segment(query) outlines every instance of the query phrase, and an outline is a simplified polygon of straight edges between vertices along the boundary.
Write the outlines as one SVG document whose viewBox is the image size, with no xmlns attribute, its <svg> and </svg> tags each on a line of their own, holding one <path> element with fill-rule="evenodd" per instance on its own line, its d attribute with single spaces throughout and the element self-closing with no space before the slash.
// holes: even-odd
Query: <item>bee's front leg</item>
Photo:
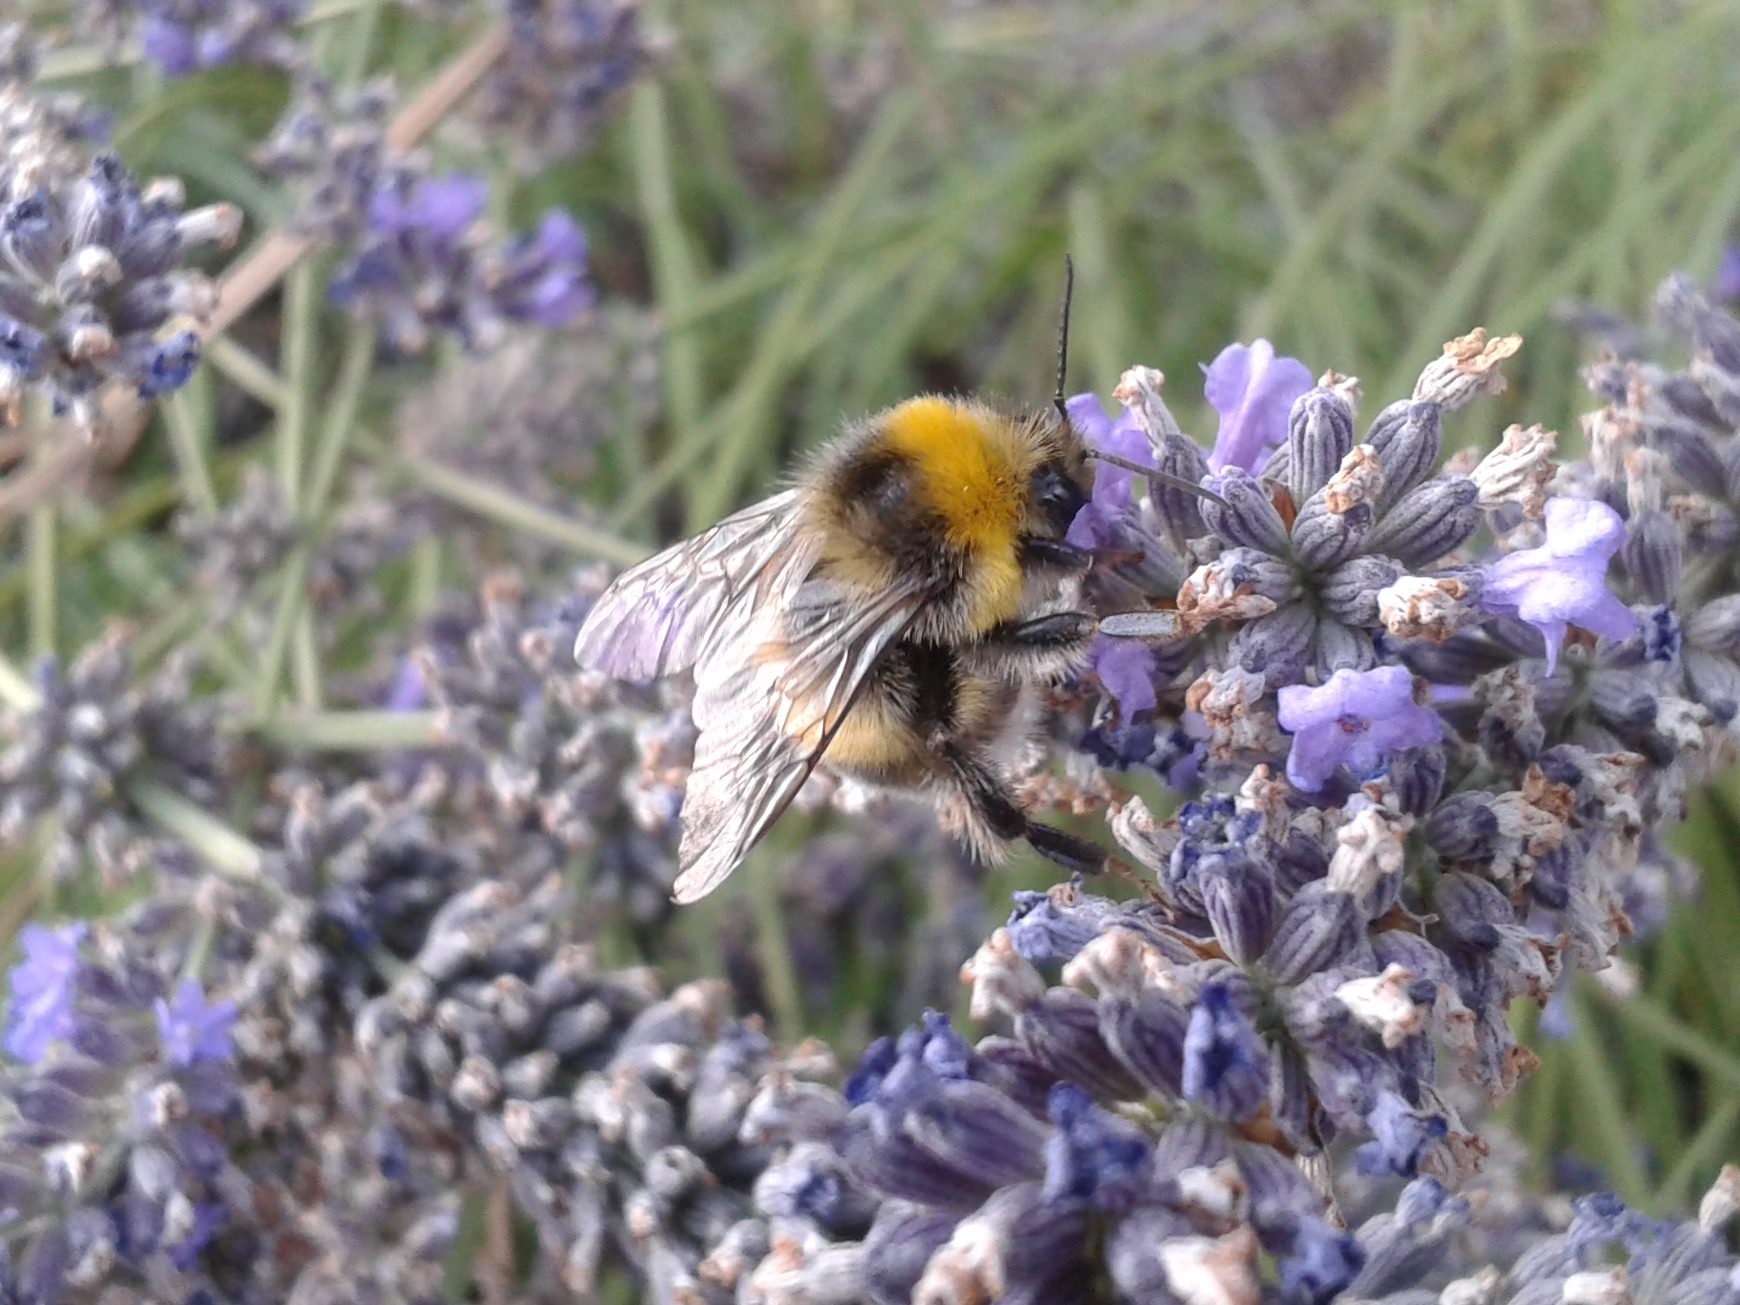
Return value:
<svg viewBox="0 0 1740 1305">
<path fill-rule="evenodd" d="M 1020 541 L 1020 560 L 1025 568 L 1070 572 L 1084 572 L 1092 568 L 1095 559 L 1091 551 L 1060 541 L 1028 536 Z"/>
<path fill-rule="evenodd" d="M 973 650 L 975 665 L 989 672 L 1007 674 L 1012 670 L 1023 678 L 1045 678 L 1060 675 L 1077 668 L 1085 662 L 1097 630 L 1097 618 L 1084 612 L 1062 611 L 998 625 L 990 629 L 976 641 Z"/>
</svg>

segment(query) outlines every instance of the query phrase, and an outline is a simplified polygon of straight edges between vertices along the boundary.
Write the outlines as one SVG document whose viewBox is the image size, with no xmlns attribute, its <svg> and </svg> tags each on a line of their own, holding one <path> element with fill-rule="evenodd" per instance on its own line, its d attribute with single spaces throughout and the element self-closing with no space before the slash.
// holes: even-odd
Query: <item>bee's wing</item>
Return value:
<svg viewBox="0 0 1740 1305">
<path fill-rule="evenodd" d="M 734 609 L 753 610 L 780 601 L 781 591 L 795 589 L 814 560 L 798 538 L 800 522 L 798 491 L 789 489 L 726 518 L 710 529 L 623 572 L 591 608 L 576 637 L 575 658 L 580 665 L 622 679 L 644 682 L 687 669 L 709 648 L 720 643 L 720 626 Z"/>
<path fill-rule="evenodd" d="M 742 629 L 723 646 L 706 650 L 698 667 L 693 715 L 698 731 L 695 760 L 682 805 L 681 871 L 672 893 L 680 904 L 707 895 L 730 874 L 797 793 L 834 736 L 882 654 L 902 636 L 922 608 L 926 594 L 913 588 L 894 587 L 869 599 L 815 579 L 784 604 L 750 613 Z"/>
</svg>

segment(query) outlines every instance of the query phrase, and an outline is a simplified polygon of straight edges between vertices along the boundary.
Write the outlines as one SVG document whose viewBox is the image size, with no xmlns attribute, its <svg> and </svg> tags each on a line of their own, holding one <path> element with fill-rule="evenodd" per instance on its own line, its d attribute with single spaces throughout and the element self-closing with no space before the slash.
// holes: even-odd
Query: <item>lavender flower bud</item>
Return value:
<svg viewBox="0 0 1740 1305">
<path fill-rule="evenodd" d="M 1080 992 L 1054 988 L 1040 1001 L 1023 1010 L 1016 1020 L 1016 1033 L 1036 1060 L 1057 1077 L 1078 1083 L 1102 1100 L 1130 1100 L 1142 1097 L 1142 1087 L 1114 1055 L 1100 1032 L 1097 1004 Z"/>
<path fill-rule="evenodd" d="M 1308 605 L 1296 603 L 1248 622 L 1235 633 L 1227 652 L 1233 665 L 1250 672 L 1263 674 L 1271 684 L 1279 685 L 1300 679 L 1305 666 L 1316 621 Z"/>
<path fill-rule="evenodd" d="M 1268 874 L 1260 864 L 1245 858 L 1214 856 L 1205 858 L 1197 868 L 1198 886 L 1214 934 L 1229 958 L 1241 966 L 1250 964 L 1260 956 L 1267 944 L 1273 921 L 1274 893 Z"/>
<path fill-rule="evenodd" d="M 1383 470 L 1384 483 L 1378 506 L 1385 512 L 1429 476 L 1438 463 L 1441 446 L 1441 436 L 1438 407 L 1435 403 L 1403 400 L 1389 405 L 1378 414 L 1363 442 L 1373 448 Z"/>
<path fill-rule="evenodd" d="M 980 1083 L 962 1080 L 940 1082 L 932 1095 L 916 1104 L 906 1122 L 906 1132 L 918 1146 L 946 1167 L 991 1187 L 1039 1177 L 1044 1169 L 1045 1129 L 996 1090 Z"/>
<path fill-rule="evenodd" d="M 1168 1301 L 1178 1299 L 1171 1292 L 1172 1279 L 1159 1258 L 1163 1248 L 1189 1243 L 1195 1236 L 1195 1230 L 1183 1215 L 1162 1207 L 1145 1205 L 1118 1221 L 1108 1235 L 1105 1247 L 1106 1268 L 1120 1298 L 1133 1301 Z"/>
<path fill-rule="evenodd" d="M 872 1298 L 880 1305 L 901 1305 L 912 1300 L 914 1290 L 933 1254 L 947 1242 L 958 1221 L 956 1215 L 896 1200 L 883 1203 L 864 1242 L 864 1277 Z"/>
<path fill-rule="evenodd" d="M 1447 765 L 1444 749 L 1440 747 L 1407 748 L 1392 754 L 1388 763 L 1389 784 L 1402 813 L 1416 817 L 1425 816 L 1437 803 L 1443 787 Z"/>
<path fill-rule="evenodd" d="M 1308 885 L 1295 894 L 1282 915 L 1264 962 L 1276 982 L 1295 985 L 1311 974 L 1331 968 L 1348 956 L 1365 936 L 1366 916 L 1352 895 L 1322 885 Z"/>
<path fill-rule="evenodd" d="M 1294 524 L 1291 539 L 1293 554 L 1302 566 L 1313 572 L 1327 572 L 1361 549 L 1374 530 L 1374 513 L 1370 504 L 1356 504 L 1340 514 L 1331 510 L 1323 497 L 1317 496 L 1308 501 L 1301 510 Z"/>
<path fill-rule="evenodd" d="M 1376 527 L 1367 544 L 1368 551 L 1391 555 L 1410 568 L 1426 566 L 1464 544 L 1479 526 L 1478 487 L 1467 477 L 1447 476 L 1428 481 L 1399 500 Z"/>
<path fill-rule="evenodd" d="M 1279 558 L 1255 548 L 1235 547 L 1225 550 L 1211 562 L 1198 569 L 1182 585 L 1178 596 L 1180 610 L 1195 612 L 1202 619 L 1245 619 L 1253 614 L 1246 605 L 1252 596 L 1280 607 L 1298 597 L 1301 587 L 1296 569 Z"/>
<path fill-rule="evenodd" d="M 1435 403 L 1445 411 L 1456 411 L 1483 393 L 1490 394 L 1502 391 L 1506 382 L 1498 369 L 1501 363 L 1520 349 L 1523 340 L 1517 335 L 1488 338 L 1484 328 L 1476 327 L 1472 332 L 1445 343 L 1441 356 L 1425 366 L 1416 383 L 1413 398 Z"/>
<path fill-rule="evenodd" d="M 1176 1100 L 1182 1093 L 1183 1048 L 1190 1012 L 1156 988 L 1144 988 L 1129 999 L 1101 999 L 1101 1029 L 1108 1045 L 1120 1062 L 1151 1091 Z"/>
<path fill-rule="evenodd" d="M 1216 983 L 1203 988 L 1191 1013 L 1185 1040 L 1182 1085 L 1184 1097 L 1222 1119 L 1234 1122 L 1247 1119 L 1260 1107 L 1267 1095 L 1267 1058 L 1248 1020 L 1236 1007 L 1226 986 Z"/>
<path fill-rule="evenodd" d="M 1396 582 L 1405 572 L 1401 564 L 1388 557 L 1365 555 L 1352 558 L 1340 564 L 1322 582 L 1319 592 L 1326 608 L 1348 625 L 1372 629 L 1379 626 L 1378 592 Z"/>
<path fill-rule="evenodd" d="M 1327 681 L 1339 670 L 1365 671 L 1377 665 L 1378 655 L 1371 636 L 1364 631 L 1354 629 L 1328 615 L 1318 619 L 1312 642 L 1311 667 L 1319 681 Z"/>
<path fill-rule="evenodd" d="M 1666 455 L 1669 464 L 1677 476 L 1688 485 L 1698 489 L 1725 485 L 1727 477 L 1721 456 L 1708 437 L 1694 426 L 1673 422 L 1662 421 L 1650 424 L 1648 434 L 1650 447 Z"/>
<path fill-rule="evenodd" d="M 1280 515 L 1262 485 L 1245 472 L 1236 468 L 1228 468 L 1209 478 L 1206 483 L 1226 501 L 1226 507 L 1208 501 L 1200 505 L 1203 519 L 1208 528 L 1230 545 L 1252 547 L 1271 554 L 1285 556 L 1288 546 L 1288 533 Z"/>
<path fill-rule="evenodd" d="M 1334 476 L 1353 447 L 1352 410 L 1346 400 L 1331 390 L 1319 387 L 1301 396 L 1294 404 L 1288 423 L 1288 481 L 1295 504 L 1305 504 Z"/>
<path fill-rule="evenodd" d="M 1709 654 L 1695 649 L 1686 649 L 1682 655 L 1682 664 L 1692 696 L 1710 711 L 1713 717 L 1723 724 L 1733 720 L 1740 711 L 1740 667 L 1727 657 Z"/>
<path fill-rule="evenodd" d="M 1733 655 L 1740 655 L 1740 594 L 1721 596 L 1701 605 L 1683 621 L 1683 635 L 1686 643 L 1696 648 Z"/>
<path fill-rule="evenodd" d="M 1498 819 L 1490 804 L 1490 796 L 1484 793 L 1453 794 L 1430 813 L 1423 826 L 1423 834 L 1429 845 L 1445 860 L 1451 863 L 1487 863 L 1495 855 L 1499 829 Z"/>
<path fill-rule="evenodd" d="M 1085 1202 L 1101 1210 L 1121 1213 L 1147 1194 L 1152 1182 L 1152 1144 L 1140 1128 L 1096 1107 L 1086 1093 L 1068 1082 L 1054 1085 L 1047 1100 L 1047 1112 L 1056 1129 L 1048 1143 L 1043 1194 L 1048 1201 Z"/>
<path fill-rule="evenodd" d="M 1174 485 L 1161 482 L 1150 482 L 1150 503 L 1176 545 L 1201 535 L 1206 530 L 1200 509 L 1204 500 Z M 1165 432 L 1156 449 L 1156 470 L 1199 485 L 1210 470 L 1197 444 L 1178 432 Z"/>
</svg>

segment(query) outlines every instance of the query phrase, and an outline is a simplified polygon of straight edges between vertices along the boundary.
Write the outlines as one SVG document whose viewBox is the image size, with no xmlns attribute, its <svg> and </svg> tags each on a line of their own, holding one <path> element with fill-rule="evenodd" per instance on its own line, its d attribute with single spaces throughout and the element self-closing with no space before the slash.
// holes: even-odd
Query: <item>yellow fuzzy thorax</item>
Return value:
<svg viewBox="0 0 1740 1305">
<path fill-rule="evenodd" d="M 880 424 L 882 442 L 913 464 L 928 503 L 942 524 L 949 545 L 974 557 L 975 567 L 968 583 L 974 594 L 974 624 L 982 629 L 1013 616 L 1019 607 L 1022 581 L 1019 563 L 1019 542 L 1026 515 L 1029 479 L 1038 459 L 1037 451 L 1012 421 L 991 409 L 971 401 L 927 396 L 911 399 L 888 411 Z"/>
<path fill-rule="evenodd" d="M 1034 457 L 1008 418 L 978 404 L 936 397 L 919 397 L 890 409 L 881 424 L 883 442 L 914 464 L 930 505 L 941 519 L 951 546 L 983 554 L 1015 550 L 1026 507 L 1027 485 Z"/>
</svg>

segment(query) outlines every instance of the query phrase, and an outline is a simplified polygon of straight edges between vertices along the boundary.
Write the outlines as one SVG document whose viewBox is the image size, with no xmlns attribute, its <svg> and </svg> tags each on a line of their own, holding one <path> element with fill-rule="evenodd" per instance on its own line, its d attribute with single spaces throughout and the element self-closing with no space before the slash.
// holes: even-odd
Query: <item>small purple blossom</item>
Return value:
<svg viewBox="0 0 1740 1305">
<path fill-rule="evenodd" d="M 10 999 L 7 1026 L 3 1042 L 6 1051 L 18 1060 L 33 1064 L 41 1059 L 51 1044 L 71 1038 L 75 1026 L 74 1003 L 79 966 L 78 947 L 89 931 L 87 925 L 79 921 L 56 928 L 35 924 L 24 925 L 18 936 L 25 958 L 9 974 Z"/>
<path fill-rule="evenodd" d="M 1279 723 L 1294 735 L 1286 767 L 1289 780 L 1302 791 L 1319 792 L 1341 764 L 1346 766 L 1362 777 L 1376 770 L 1390 754 L 1403 748 L 1432 745 L 1440 740 L 1443 724 L 1435 712 L 1414 702 L 1414 677 L 1405 667 L 1391 666 L 1365 671 L 1339 669 L 1321 686 L 1288 685 L 1279 690 Z"/>
<path fill-rule="evenodd" d="M 1138 714 L 1153 709 L 1157 701 L 1153 680 L 1155 665 L 1153 650 L 1134 640 L 1102 637 L 1096 639 L 1090 655 L 1090 663 L 1101 684 L 1117 703 L 1121 717 L 1126 721 Z"/>
<path fill-rule="evenodd" d="M 1392 1173 L 1409 1179 L 1417 1175 L 1422 1157 L 1429 1148 L 1447 1134 L 1448 1126 L 1443 1116 L 1417 1114 L 1400 1095 L 1387 1091 L 1382 1093 L 1367 1119 L 1374 1139 L 1358 1148 L 1354 1157 L 1360 1172 L 1370 1174 Z"/>
<path fill-rule="evenodd" d="M 384 705 L 388 711 L 403 712 L 416 711 L 426 706 L 429 700 L 429 687 L 421 669 L 414 657 L 402 657 L 399 662 L 393 677 L 386 691 Z"/>
<path fill-rule="evenodd" d="M 439 177 L 418 178 L 378 190 L 369 202 L 369 226 L 379 235 L 424 242 L 433 250 L 444 251 L 454 247 L 481 215 L 487 201 L 487 184 L 479 177 L 462 172 Z"/>
<path fill-rule="evenodd" d="M 1101 547 L 1114 542 L 1116 521 L 1133 506 L 1132 494 L 1133 472 L 1101 461 L 1095 465 L 1095 477 L 1089 500 L 1079 511 L 1066 536 L 1066 542 L 1081 548 Z M 1071 423 L 1090 447 L 1148 466 L 1154 466 L 1154 452 L 1132 413 L 1127 407 L 1115 422 L 1107 416 L 1096 395 L 1085 393 L 1070 397 L 1066 405 Z"/>
<path fill-rule="evenodd" d="M 1183 1045 L 1182 1088 L 1185 1098 L 1232 1122 L 1249 1117 L 1261 1103 L 1266 1090 L 1267 1066 L 1257 1035 L 1248 1019 L 1238 1010 L 1227 987 L 1218 983 L 1205 986 L 1191 1012 Z"/>
<path fill-rule="evenodd" d="M 197 979 L 187 978 L 179 983 L 170 1002 L 159 997 L 153 1005 L 164 1057 L 176 1066 L 185 1067 L 201 1062 L 227 1059 L 232 1053 L 230 1030 L 237 1017 L 237 1007 L 230 1001 L 207 1002 L 201 985 Z"/>
<path fill-rule="evenodd" d="M 1332 1301 L 1355 1279 L 1366 1260 L 1366 1254 L 1354 1237 L 1320 1218 L 1308 1217 L 1301 1219 L 1291 1235 L 1289 1252 L 1276 1265 L 1284 1299 L 1302 1305 L 1320 1305 Z"/>
<path fill-rule="evenodd" d="M 553 329 L 567 325 L 593 303 L 594 296 L 586 275 L 588 247 L 581 229 L 568 213 L 553 208 L 544 215 L 535 233 L 517 238 L 507 246 L 488 275 L 492 293 L 503 316 Z"/>
<path fill-rule="evenodd" d="M 1267 459 L 1270 450 L 1285 438 L 1292 404 L 1313 387 L 1310 370 L 1296 358 L 1277 356 L 1269 340 L 1259 339 L 1249 346 L 1237 342 L 1224 348 L 1211 363 L 1203 366 L 1206 399 L 1220 415 L 1220 425 L 1208 463 L 1214 471 L 1233 466 L 1255 473 Z"/>
<path fill-rule="evenodd" d="M 1573 624 L 1603 637 L 1622 639 L 1636 631 L 1638 618 L 1605 587 L 1608 564 L 1625 540 L 1625 523 L 1605 502 L 1556 496 L 1545 504 L 1546 544 L 1506 555 L 1486 568 L 1479 603 L 1486 612 L 1517 617 L 1543 634 L 1548 674 L 1552 672 L 1568 627 Z"/>
<path fill-rule="evenodd" d="M 1047 1142 L 1044 1193 L 1049 1200 L 1086 1201 L 1103 1210 L 1127 1209 L 1142 1194 L 1151 1166 L 1152 1145 L 1138 1127 L 1097 1107 L 1087 1093 L 1072 1083 L 1058 1083 L 1049 1090 L 1046 1109 L 1056 1130 Z"/>
</svg>

